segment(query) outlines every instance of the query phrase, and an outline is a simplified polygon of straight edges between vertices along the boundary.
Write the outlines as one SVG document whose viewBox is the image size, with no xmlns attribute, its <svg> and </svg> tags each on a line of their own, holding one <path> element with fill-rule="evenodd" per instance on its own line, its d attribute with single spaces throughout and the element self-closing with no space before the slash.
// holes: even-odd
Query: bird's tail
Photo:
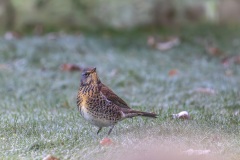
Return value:
<svg viewBox="0 0 240 160">
<path fill-rule="evenodd" d="M 141 116 L 153 118 L 157 118 L 157 114 L 153 113 L 139 111 L 128 109 L 124 109 L 123 111 L 125 119 L 126 118 L 132 118 L 137 116 Z"/>
</svg>

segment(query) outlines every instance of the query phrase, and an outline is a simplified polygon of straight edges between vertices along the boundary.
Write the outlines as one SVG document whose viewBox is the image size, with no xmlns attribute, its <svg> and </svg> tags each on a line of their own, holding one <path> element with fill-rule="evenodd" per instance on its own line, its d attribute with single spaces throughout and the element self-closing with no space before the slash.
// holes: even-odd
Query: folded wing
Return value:
<svg viewBox="0 0 240 160">
<path fill-rule="evenodd" d="M 130 108 L 124 100 L 123 100 L 119 97 L 109 88 L 105 85 L 101 83 L 100 86 L 102 94 L 110 101 L 116 105 L 122 108 L 126 108 L 130 109 Z"/>
</svg>

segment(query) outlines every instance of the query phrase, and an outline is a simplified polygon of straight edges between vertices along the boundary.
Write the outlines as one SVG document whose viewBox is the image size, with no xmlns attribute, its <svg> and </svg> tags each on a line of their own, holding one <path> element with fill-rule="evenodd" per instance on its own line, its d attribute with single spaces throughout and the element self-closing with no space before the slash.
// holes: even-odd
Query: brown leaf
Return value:
<svg viewBox="0 0 240 160">
<path fill-rule="evenodd" d="M 101 145 L 104 146 L 108 146 L 112 144 L 113 144 L 112 140 L 108 138 L 103 138 L 100 142 Z"/>
<path fill-rule="evenodd" d="M 82 68 L 80 66 L 73 64 L 62 64 L 60 67 L 61 70 L 64 71 L 82 71 Z"/>
<path fill-rule="evenodd" d="M 206 52 L 207 50 L 208 54 L 215 56 L 218 56 L 223 55 L 223 50 L 222 52 L 219 48 L 211 46 L 210 47 L 206 47 Z"/>
<path fill-rule="evenodd" d="M 230 63 L 231 59 L 230 57 L 226 57 L 222 59 L 221 63 L 226 67 L 228 67 Z"/>
<path fill-rule="evenodd" d="M 60 159 L 55 157 L 51 155 L 47 155 L 47 156 L 42 159 L 45 160 L 60 160 Z"/>
<path fill-rule="evenodd" d="M 232 64 L 240 64 L 240 55 L 236 55 L 234 56 L 229 56 L 222 59 L 221 63 L 226 67 L 227 67 Z"/>
<path fill-rule="evenodd" d="M 156 46 L 155 45 L 156 40 L 155 39 L 153 36 L 149 36 L 147 40 L 147 44 L 152 47 Z"/>
<path fill-rule="evenodd" d="M 6 32 L 4 36 L 5 39 L 8 40 L 12 40 L 21 38 L 21 37 L 20 33 L 13 31 L 8 31 L 10 32 Z"/>
<path fill-rule="evenodd" d="M 169 71 L 168 74 L 170 77 L 175 76 L 178 74 L 178 70 L 177 69 L 173 69 Z"/>
</svg>

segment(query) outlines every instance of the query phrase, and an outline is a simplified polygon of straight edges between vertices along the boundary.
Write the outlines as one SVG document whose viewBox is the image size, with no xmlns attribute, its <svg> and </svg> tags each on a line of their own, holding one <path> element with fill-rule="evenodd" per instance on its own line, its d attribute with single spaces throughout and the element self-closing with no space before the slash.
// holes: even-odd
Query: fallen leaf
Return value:
<svg viewBox="0 0 240 160">
<path fill-rule="evenodd" d="M 225 67 L 227 67 L 231 64 L 233 63 L 232 58 L 230 57 L 226 57 L 222 59 L 221 62 Z"/>
<path fill-rule="evenodd" d="M 112 144 L 113 143 L 111 139 L 107 138 L 103 138 L 100 142 L 101 145 L 103 146 L 107 146 Z"/>
<path fill-rule="evenodd" d="M 163 51 L 169 50 L 170 49 L 180 44 L 180 39 L 177 37 L 174 37 L 170 38 L 166 41 L 160 42 L 156 42 L 155 46 L 156 48 L 157 49 Z"/>
<path fill-rule="evenodd" d="M 177 69 L 173 69 L 169 71 L 168 74 L 168 75 L 172 77 L 173 76 L 177 75 L 178 74 L 178 70 Z"/>
<path fill-rule="evenodd" d="M 229 57 L 224 57 L 226 58 L 223 58 L 221 62 L 224 66 L 224 67 L 228 67 L 230 63 L 230 61 L 231 61 Z"/>
<path fill-rule="evenodd" d="M 158 37 L 150 36 L 149 36 L 147 40 L 147 44 L 151 47 L 155 48 L 159 50 L 164 51 L 168 50 L 180 44 L 180 39 L 177 37 L 169 37 L 165 39 L 162 39 Z"/>
<path fill-rule="evenodd" d="M 156 46 L 155 45 L 155 41 L 156 41 L 154 37 L 153 36 L 149 36 L 147 40 L 147 44 L 152 47 Z"/>
<path fill-rule="evenodd" d="M 206 47 L 206 49 L 207 53 L 214 56 L 218 56 L 223 55 L 223 50 L 222 52 L 219 48 L 211 46 L 210 47 Z"/>
<path fill-rule="evenodd" d="M 190 155 L 206 155 L 210 153 L 212 151 L 208 150 L 196 150 L 190 149 L 186 151 L 184 151 L 185 154 Z"/>
<path fill-rule="evenodd" d="M 59 158 L 57 158 L 51 155 L 47 155 L 47 156 L 42 159 L 45 160 L 59 160 Z"/>
<path fill-rule="evenodd" d="M 188 112 L 186 111 L 182 111 L 177 114 L 172 114 L 172 118 L 175 119 L 190 119 L 190 116 Z"/>
<path fill-rule="evenodd" d="M 214 89 L 208 88 L 197 88 L 195 91 L 199 93 L 210 94 L 215 94 L 216 93 Z"/>
<path fill-rule="evenodd" d="M 226 67 L 227 67 L 232 64 L 240 64 L 240 55 L 236 55 L 234 56 L 229 56 L 222 59 L 221 63 Z"/>
<path fill-rule="evenodd" d="M 9 31 L 5 33 L 4 38 L 7 40 L 12 40 L 21 38 L 21 37 L 20 33 L 13 31 Z"/>
<path fill-rule="evenodd" d="M 82 68 L 80 66 L 73 64 L 62 64 L 60 67 L 62 71 L 82 71 Z"/>
</svg>

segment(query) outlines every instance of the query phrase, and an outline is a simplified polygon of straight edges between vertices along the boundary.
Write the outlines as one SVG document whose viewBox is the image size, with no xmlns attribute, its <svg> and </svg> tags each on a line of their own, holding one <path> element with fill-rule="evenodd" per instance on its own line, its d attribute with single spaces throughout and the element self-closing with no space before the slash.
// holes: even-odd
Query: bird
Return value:
<svg viewBox="0 0 240 160">
<path fill-rule="evenodd" d="M 127 118 L 132 118 L 137 116 L 141 116 L 153 118 L 157 118 L 157 114 L 139 111 L 132 109 L 128 106 L 126 102 L 116 95 L 112 90 L 102 83 L 97 73 L 96 67 L 86 68 L 82 71 L 80 86 L 77 95 L 77 107 L 82 117 L 91 124 L 97 126 L 98 128 L 97 134 L 99 134 L 103 127 L 110 127 L 108 134 L 109 136 L 112 131 L 114 127 L 118 122 L 123 120 Z"/>
</svg>

